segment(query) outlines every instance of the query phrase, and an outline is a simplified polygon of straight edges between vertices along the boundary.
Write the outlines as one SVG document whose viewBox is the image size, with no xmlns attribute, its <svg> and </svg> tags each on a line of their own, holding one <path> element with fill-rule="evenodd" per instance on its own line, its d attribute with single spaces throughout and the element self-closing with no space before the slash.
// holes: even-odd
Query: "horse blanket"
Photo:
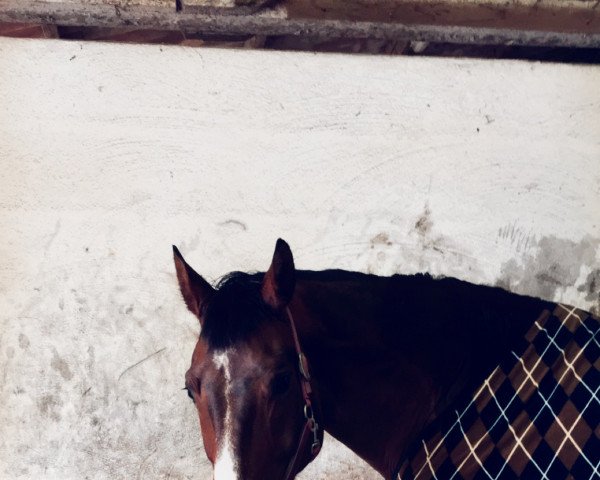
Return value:
<svg viewBox="0 0 600 480">
<path fill-rule="evenodd" d="M 444 415 L 426 429 L 424 438 L 410 449 L 397 474 L 398 480 L 499 479 L 523 478 L 528 479 L 600 479 L 600 319 L 586 312 L 558 304 L 553 312 L 546 311 L 534 322 L 521 345 L 510 353 L 489 376 L 468 402 Z"/>
</svg>

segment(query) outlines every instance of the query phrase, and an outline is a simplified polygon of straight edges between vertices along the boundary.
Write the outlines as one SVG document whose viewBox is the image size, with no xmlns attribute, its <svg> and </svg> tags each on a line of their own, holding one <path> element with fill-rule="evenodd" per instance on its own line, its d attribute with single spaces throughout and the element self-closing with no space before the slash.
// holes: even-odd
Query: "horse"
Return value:
<svg viewBox="0 0 600 480">
<path fill-rule="evenodd" d="M 292 480 L 319 454 L 325 430 L 347 446 L 388 480 L 404 478 L 489 478 L 518 478 L 514 470 L 503 469 L 504 476 L 480 475 L 486 458 L 499 449 L 498 444 L 482 453 L 466 439 L 471 452 L 447 453 L 450 468 L 442 477 L 434 474 L 431 451 L 423 452 L 424 436 L 443 419 L 458 412 L 456 403 L 480 395 L 501 360 L 511 355 L 533 326 L 550 318 L 557 304 L 451 278 L 434 278 L 426 274 L 381 276 L 338 270 L 312 271 L 296 270 L 290 246 L 279 238 L 268 271 L 256 273 L 233 272 L 223 277 L 214 287 L 188 265 L 177 248 L 173 247 L 176 273 L 183 301 L 199 321 L 201 330 L 185 380 L 185 387 L 198 412 L 205 454 L 213 465 L 213 480 Z M 598 446 L 598 355 L 596 350 L 592 363 L 593 408 L 585 408 L 594 433 L 582 445 L 587 451 Z M 598 318 L 592 317 L 593 337 L 590 345 L 597 347 Z M 598 472 L 598 453 L 591 453 L 592 463 L 591 473 Z M 478 471 L 466 469 L 466 458 L 475 458 Z M 430 448 L 436 456 L 444 449 L 441 444 Z M 415 458 L 422 456 L 419 473 Z"/>
</svg>

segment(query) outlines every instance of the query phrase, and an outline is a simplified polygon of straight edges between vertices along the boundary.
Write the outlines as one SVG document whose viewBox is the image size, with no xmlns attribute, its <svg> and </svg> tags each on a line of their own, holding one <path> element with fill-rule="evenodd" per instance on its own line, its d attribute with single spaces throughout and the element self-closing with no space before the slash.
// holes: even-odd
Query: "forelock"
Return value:
<svg viewBox="0 0 600 480">
<path fill-rule="evenodd" d="M 259 325 L 268 318 L 272 318 L 274 314 L 272 310 L 263 300 L 261 295 L 262 273 L 252 274 L 241 272 L 232 272 L 221 279 L 216 286 L 216 290 L 208 302 L 204 305 L 202 313 L 204 320 L 201 336 L 206 340 L 210 348 L 219 349 L 224 349 L 247 338 L 256 331 Z"/>
</svg>

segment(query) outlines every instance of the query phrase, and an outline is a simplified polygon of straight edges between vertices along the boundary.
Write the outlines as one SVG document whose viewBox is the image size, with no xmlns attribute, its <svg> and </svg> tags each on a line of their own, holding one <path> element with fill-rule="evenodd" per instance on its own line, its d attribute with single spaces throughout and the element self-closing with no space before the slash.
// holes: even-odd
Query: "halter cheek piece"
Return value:
<svg viewBox="0 0 600 480">
<path fill-rule="evenodd" d="M 312 436 L 312 444 L 310 444 L 310 457 L 309 462 L 313 460 L 318 454 L 321 448 L 321 443 L 318 437 L 319 426 L 315 419 L 311 397 L 313 391 L 310 383 L 311 379 L 309 370 L 308 361 L 302 350 L 299 340 L 294 320 L 289 308 L 286 308 L 286 312 L 290 325 L 299 362 L 300 379 L 304 403 L 304 416 L 306 421 L 295 453 L 291 460 L 286 473 L 285 480 L 292 480 L 299 471 L 301 462 L 306 458 L 307 450 Z"/>
</svg>

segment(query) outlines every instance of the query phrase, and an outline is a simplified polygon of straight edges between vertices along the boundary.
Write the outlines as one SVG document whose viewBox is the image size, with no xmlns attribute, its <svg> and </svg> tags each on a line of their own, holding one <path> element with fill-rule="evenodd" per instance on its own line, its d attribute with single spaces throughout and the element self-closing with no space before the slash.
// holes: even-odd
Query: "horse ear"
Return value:
<svg viewBox="0 0 600 480">
<path fill-rule="evenodd" d="M 203 320 L 201 313 L 202 309 L 202 304 L 208 300 L 214 291 L 211 285 L 205 280 L 187 264 L 177 247 L 173 246 L 174 261 L 178 280 L 181 293 L 188 308 L 199 320 L 202 326 Z"/>
<path fill-rule="evenodd" d="M 288 304 L 292 297 L 295 286 L 295 270 L 293 256 L 289 246 L 283 239 L 278 239 L 276 245 L 271 265 L 264 277 L 261 291 L 263 299 L 267 304 L 276 309 L 282 309 Z"/>
</svg>

